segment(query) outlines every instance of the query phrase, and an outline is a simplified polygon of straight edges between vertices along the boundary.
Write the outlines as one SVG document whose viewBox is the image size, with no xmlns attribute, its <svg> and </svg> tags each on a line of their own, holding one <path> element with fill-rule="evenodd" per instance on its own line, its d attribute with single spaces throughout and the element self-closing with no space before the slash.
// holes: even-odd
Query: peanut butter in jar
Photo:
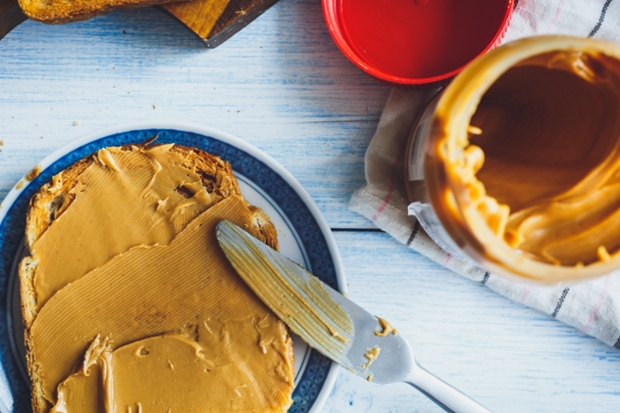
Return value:
<svg viewBox="0 0 620 413">
<path fill-rule="evenodd" d="M 469 259 L 497 275 L 549 284 L 576 281 L 606 274 L 620 267 L 620 47 L 608 42 L 562 36 L 543 36 L 519 40 L 496 49 L 469 65 L 427 108 L 413 133 L 407 163 L 411 213 L 415 214 L 426 231 L 444 248 L 462 258 Z"/>
</svg>

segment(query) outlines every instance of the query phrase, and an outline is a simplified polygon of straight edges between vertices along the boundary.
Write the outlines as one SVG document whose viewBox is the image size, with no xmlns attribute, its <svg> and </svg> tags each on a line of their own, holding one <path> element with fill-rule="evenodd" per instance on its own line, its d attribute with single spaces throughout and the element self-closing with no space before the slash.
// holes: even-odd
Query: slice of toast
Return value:
<svg viewBox="0 0 620 413">
<path fill-rule="evenodd" d="M 24 257 L 19 267 L 20 287 L 23 317 L 26 329 L 25 334 L 28 368 L 32 383 L 32 404 L 34 413 L 47 413 L 54 404 L 45 396 L 36 359 L 32 350 L 32 341 L 31 328 L 43 305 L 35 287 L 37 276 L 37 270 L 41 264 L 41 258 L 36 253 L 37 242 L 43 239 L 54 223 L 66 214 L 84 190 L 82 181 L 88 174 L 89 168 L 113 168 L 117 165 L 106 156 L 106 149 L 82 159 L 55 176 L 35 194 L 31 200 L 27 216 L 25 243 L 30 254 Z M 163 151 L 168 150 L 182 156 L 185 161 L 171 166 L 189 171 L 199 178 L 202 191 L 191 185 L 177 187 L 175 191 L 189 200 L 197 196 L 198 191 L 209 196 L 202 209 L 195 210 L 195 216 L 230 197 L 240 197 L 241 193 L 236 179 L 229 164 L 203 151 L 175 145 L 150 146 L 146 145 L 132 146 L 117 148 L 123 155 L 129 156 L 134 152 L 156 148 Z M 277 249 L 277 231 L 265 213 L 244 201 L 252 214 L 247 229 L 262 241 Z M 288 348 L 288 362 L 292 365 L 294 355 L 290 338 L 286 341 Z M 194 218 L 190 217 L 175 230 L 179 233 Z M 74 276 L 69 283 L 59 285 L 57 290 L 61 291 L 67 285 L 80 279 Z M 104 222 L 103 226 L 112 225 Z M 135 245 L 129 245 L 130 250 Z"/>
<path fill-rule="evenodd" d="M 34 20 L 50 24 L 56 24 L 89 19 L 95 16 L 107 13 L 117 8 L 131 8 L 157 5 L 180 0 L 19 0 L 19 4 L 23 12 L 29 17 Z"/>
<path fill-rule="evenodd" d="M 26 221 L 25 242 L 30 255 L 25 257 L 19 267 L 23 318 L 27 328 L 31 325 L 40 307 L 47 300 L 39 297 L 34 287 L 34 281 L 38 264 L 37 257 L 32 253 L 36 242 L 40 240 L 53 222 L 61 217 L 74 201 L 79 192 L 76 188 L 83 173 L 90 167 L 98 167 L 101 162 L 95 153 L 80 160 L 55 176 L 34 195 L 30 202 Z M 236 179 L 229 164 L 214 156 L 202 151 L 174 145 L 171 150 L 184 155 L 188 167 L 196 172 L 200 176 L 201 184 L 211 196 L 214 204 L 232 195 L 241 195 L 240 190 Z M 277 244 L 275 228 L 261 211 L 258 215 L 265 216 L 265 231 L 271 239 L 266 239 L 269 245 L 275 246 Z M 133 145 L 121 148 L 127 153 L 147 147 Z M 182 188 L 178 188 L 186 196 L 192 195 Z M 111 220 L 108 225 L 115 225 Z M 61 288 L 65 284 L 59 285 L 57 289 Z M 136 241 L 132 246 L 140 244 Z M 75 277 L 67 281 L 73 281 Z"/>
</svg>

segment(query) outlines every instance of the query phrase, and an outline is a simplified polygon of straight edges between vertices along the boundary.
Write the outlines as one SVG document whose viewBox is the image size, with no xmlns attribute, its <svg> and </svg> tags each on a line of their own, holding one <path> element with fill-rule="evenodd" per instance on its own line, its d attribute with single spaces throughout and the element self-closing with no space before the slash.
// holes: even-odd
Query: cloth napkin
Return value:
<svg viewBox="0 0 620 413">
<path fill-rule="evenodd" d="M 515 301 L 539 310 L 596 338 L 609 345 L 620 349 L 620 271 L 598 279 L 565 287 L 549 287 L 521 284 L 498 277 L 471 263 L 454 258 L 433 242 L 420 226 L 415 218 L 407 214 L 408 203 L 404 183 L 403 156 L 408 137 L 416 117 L 436 91 L 407 90 L 394 88 L 389 97 L 375 133 L 366 154 L 365 163 L 367 183 L 352 195 L 350 208 L 371 220 L 375 225 L 412 249 L 421 253 L 451 270 L 472 280 L 486 285 L 493 290 Z M 576 36 L 601 38 L 620 43 L 620 0 L 517 0 L 511 23 L 503 42 L 507 42 L 523 37 L 546 34 L 568 34 Z"/>
</svg>

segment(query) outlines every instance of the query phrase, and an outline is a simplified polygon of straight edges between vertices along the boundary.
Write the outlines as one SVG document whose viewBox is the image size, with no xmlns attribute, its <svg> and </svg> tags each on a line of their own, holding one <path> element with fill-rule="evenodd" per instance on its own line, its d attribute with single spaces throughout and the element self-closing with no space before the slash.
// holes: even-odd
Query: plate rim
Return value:
<svg viewBox="0 0 620 413">
<path fill-rule="evenodd" d="M 43 170 L 67 154 L 93 141 L 117 134 L 149 129 L 170 130 L 193 133 L 220 140 L 246 152 L 272 169 L 296 192 L 313 217 L 325 239 L 328 250 L 331 255 L 336 279 L 339 292 L 346 294 L 347 288 L 343 262 L 340 256 L 335 239 L 331 230 L 319 208 L 302 185 L 283 165 L 254 145 L 236 136 L 222 130 L 192 122 L 172 121 L 146 121 L 126 122 L 92 131 L 71 140 L 50 153 L 37 163 L 33 168 L 39 167 Z M 308 413 L 317 413 L 323 407 L 333 388 L 339 372 L 340 366 L 332 361 L 324 383 Z M 0 204 L 0 224 L 2 224 L 11 208 L 22 192 L 32 184 L 23 176 L 12 188 Z M 4 400 L 0 400 L 0 404 L 4 404 Z"/>
</svg>

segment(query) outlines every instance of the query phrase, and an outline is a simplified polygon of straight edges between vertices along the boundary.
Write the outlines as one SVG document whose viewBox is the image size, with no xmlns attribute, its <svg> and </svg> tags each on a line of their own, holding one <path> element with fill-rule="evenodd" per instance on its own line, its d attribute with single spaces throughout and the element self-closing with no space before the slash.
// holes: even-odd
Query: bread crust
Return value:
<svg viewBox="0 0 620 413">
<path fill-rule="evenodd" d="M 34 275 L 37 265 L 36 259 L 30 253 L 32 246 L 64 211 L 70 206 L 74 199 L 69 192 L 77 185 L 79 176 L 95 161 L 96 152 L 78 161 L 53 177 L 51 181 L 45 184 L 30 200 L 26 220 L 25 241 L 27 253 L 18 266 L 18 274 L 20 282 L 21 307 L 25 328 L 24 337 L 28 372 L 31 380 L 32 408 L 34 413 L 46 413 L 53 407 L 45 398 L 37 368 L 37 363 L 31 350 L 30 329 L 37 315 L 37 304 Z M 238 183 L 229 163 L 204 151 L 175 144 L 171 149 L 186 156 L 185 166 L 192 166 L 200 175 L 203 187 L 210 193 L 214 192 L 221 196 L 221 201 L 233 195 L 242 195 Z M 274 225 L 263 211 L 245 201 L 247 206 L 253 213 L 251 227 L 246 229 L 256 237 L 274 249 L 278 249 L 277 231 Z M 288 350 L 287 354 L 292 366 L 294 359 L 294 351 L 291 337 L 287 341 Z M 121 148 L 128 151 L 149 146 L 151 141 L 141 145 L 126 145 Z"/>
<path fill-rule="evenodd" d="M 108 13 L 118 8 L 133 8 L 150 6 L 185 0 L 77 0 L 73 1 L 61 0 L 19 0 L 19 4 L 23 12 L 32 19 L 41 22 L 49 24 L 59 24 L 90 19 L 98 15 Z"/>
</svg>

